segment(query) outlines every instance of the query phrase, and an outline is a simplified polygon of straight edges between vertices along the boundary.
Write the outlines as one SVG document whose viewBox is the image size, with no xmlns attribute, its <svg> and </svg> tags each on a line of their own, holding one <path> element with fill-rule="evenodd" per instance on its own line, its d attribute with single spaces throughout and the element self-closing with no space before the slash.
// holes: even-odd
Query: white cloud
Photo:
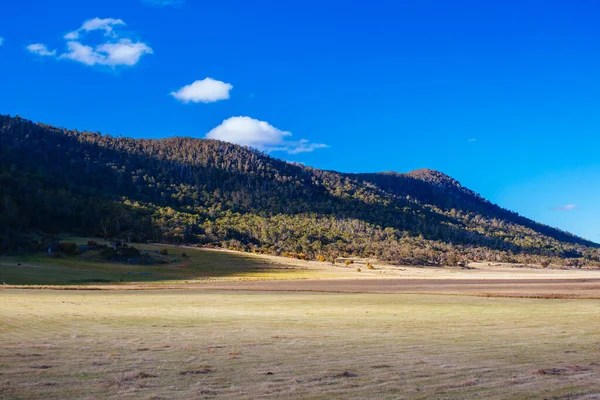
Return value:
<svg viewBox="0 0 600 400">
<path fill-rule="evenodd" d="M 101 55 L 95 52 L 93 48 L 89 46 L 83 45 L 80 43 L 75 41 L 67 42 L 67 46 L 70 52 L 61 54 L 59 58 L 66 58 L 86 64 L 92 66 L 100 62 L 102 59 Z"/>
<path fill-rule="evenodd" d="M 289 132 L 280 130 L 266 122 L 243 116 L 232 117 L 223 121 L 220 125 L 211 130 L 205 137 L 207 138 L 220 140 L 246 146 L 250 146 L 260 150 L 268 152 L 275 151 L 285 151 L 291 154 L 314 151 L 316 149 L 329 147 L 327 145 L 311 143 L 304 139 L 298 141 L 286 140 L 293 135 Z"/>
<path fill-rule="evenodd" d="M 79 39 L 81 32 L 87 32 L 97 30 L 104 30 L 105 36 L 116 37 L 116 35 L 114 32 L 113 26 L 118 25 L 125 25 L 124 21 L 120 19 L 107 18 L 103 19 L 98 18 L 94 18 L 84 22 L 78 30 L 71 32 L 64 36 L 65 39 L 70 40 L 75 40 Z"/>
<path fill-rule="evenodd" d="M 196 103 L 200 102 L 207 103 L 215 102 L 219 100 L 224 100 L 229 99 L 230 95 L 229 92 L 233 87 L 231 84 L 209 78 L 204 78 L 206 79 L 196 81 L 179 89 L 178 91 L 169 93 L 171 96 L 185 103 L 193 102 Z"/>
<path fill-rule="evenodd" d="M 568 211 L 573 210 L 578 208 L 578 206 L 574 204 L 567 204 L 565 205 L 553 208 L 553 210 L 560 211 Z"/>
<path fill-rule="evenodd" d="M 2 37 L 0 37 L 0 45 L 1 47 L 4 43 L 4 38 Z"/>
<path fill-rule="evenodd" d="M 326 144 L 310 143 L 307 139 L 303 139 L 291 146 L 286 147 L 284 150 L 291 154 L 296 154 L 306 152 L 311 152 L 317 149 L 330 147 Z"/>
<path fill-rule="evenodd" d="M 38 43 L 35 44 L 27 45 L 26 49 L 30 52 L 37 55 L 42 56 L 55 56 L 56 54 L 56 50 L 54 50 L 50 51 L 45 45 Z"/>
<path fill-rule="evenodd" d="M 99 65 L 115 67 L 120 66 L 132 66 L 138 63 L 141 57 L 146 54 L 153 54 L 153 50 L 146 44 L 142 42 L 135 42 L 128 38 L 120 37 L 114 29 L 117 26 L 126 25 L 121 19 L 105 18 L 106 19 L 94 18 L 84 22 L 80 28 L 65 35 L 67 51 L 57 56 L 56 50 L 48 51 L 45 45 L 39 43 L 28 46 L 28 50 L 36 54 L 48 56 L 55 56 L 59 59 L 69 59 L 90 66 Z M 97 30 L 104 31 L 103 39 L 100 43 L 90 44 L 83 43 L 82 40 L 86 33 Z"/>
<path fill-rule="evenodd" d="M 136 65 L 143 54 L 152 54 L 153 50 L 143 42 L 133 42 L 129 39 L 122 39 L 117 43 L 107 43 L 97 47 L 97 51 L 101 53 L 106 53 L 105 65 L 122 65 L 131 66 Z"/>
<path fill-rule="evenodd" d="M 140 42 L 134 43 L 127 39 L 122 39 L 115 43 L 105 43 L 94 48 L 90 46 L 84 45 L 76 41 L 71 41 L 66 44 L 70 52 L 61 54 L 60 58 L 65 58 L 80 62 L 91 66 L 95 65 L 120 66 L 118 65 L 131 66 L 136 65 L 143 54 L 153 54 L 152 49 L 145 44 Z"/>
</svg>

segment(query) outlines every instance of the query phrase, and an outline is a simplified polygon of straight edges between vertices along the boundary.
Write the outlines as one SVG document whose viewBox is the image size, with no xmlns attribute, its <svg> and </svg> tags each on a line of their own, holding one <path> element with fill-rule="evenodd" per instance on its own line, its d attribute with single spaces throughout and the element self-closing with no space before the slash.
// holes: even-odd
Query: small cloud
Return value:
<svg viewBox="0 0 600 400">
<path fill-rule="evenodd" d="M 314 151 L 316 149 L 325 148 L 330 147 L 325 144 L 321 144 L 309 143 L 307 140 L 303 139 L 291 148 L 287 146 L 281 149 L 291 154 L 295 154 Z"/>
<path fill-rule="evenodd" d="M 475 142 L 478 140 L 475 138 L 471 138 L 466 141 L 470 142 Z"/>
<path fill-rule="evenodd" d="M 26 49 L 30 52 L 37 55 L 42 56 L 55 56 L 56 54 L 56 50 L 54 50 L 50 51 L 45 45 L 38 43 L 35 44 L 27 45 Z"/>
<path fill-rule="evenodd" d="M 553 208 L 553 210 L 558 211 L 568 211 L 573 210 L 578 208 L 578 206 L 574 204 L 567 204 L 565 205 Z"/>
<path fill-rule="evenodd" d="M 67 44 L 69 52 L 61 54 L 60 58 L 73 60 L 91 66 L 95 65 L 120 66 L 135 66 L 143 54 L 153 54 L 152 49 L 145 44 L 140 42 L 134 43 L 128 39 L 121 39 L 116 43 L 105 43 L 94 48 L 75 41 L 69 42 Z"/>
<path fill-rule="evenodd" d="M 49 51 L 45 45 L 38 43 L 27 46 L 28 51 L 43 56 L 54 56 L 58 59 L 69 59 L 89 66 L 100 65 L 113 67 L 122 66 L 132 66 L 138 63 L 141 57 L 146 54 L 153 54 L 153 50 L 146 44 L 142 42 L 135 42 L 128 38 L 120 37 L 114 29 L 118 26 L 124 26 L 125 22 L 120 19 L 108 18 L 94 18 L 84 22 L 80 28 L 65 35 L 67 51 L 57 56 L 56 50 Z M 95 44 L 86 44 L 81 41 L 87 33 L 94 31 L 103 31 L 104 40 Z"/>
<path fill-rule="evenodd" d="M 150 6 L 159 7 L 165 7 L 169 6 L 176 7 L 180 6 L 183 4 L 183 0 L 140 0 L 145 4 Z"/>
<path fill-rule="evenodd" d="M 4 43 L 4 38 L 2 37 L 0 37 L 0 45 L 1 47 Z"/>
<path fill-rule="evenodd" d="M 293 135 L 289 132 L 280 130 L 266 122 L 243 116 L 232 117 L 223 121 L 220 125 L 210 131 L 205 137 L 207 138 L 220 140 L 246 146 L 250 146 L 265 152 L 280 151 L 284 151 L 290 154 L 296 154 L 306 152 L 311 152 L 316 149 L 329 147 L 327 145 L 311 143 L 308 140 L 302 139 L 298 141 L 287 140 Z"/>
<path fill-rule="evenodd" d="M 216 101 L 229 99 L 230 95 L 230 91 L 233 87 L 231 84 L 209 78 L 204 78 L 206 79 L 196 81 L 179 89 L 178 91 L 169 93 L 170 95 L 184 103 L 192 102 L 197 103 L 201 102 L 206 103 L 211 103 Z"/>
<path fill-rule="evenodd" d="M 75 40 L 79 39 L 81 32 L 88 32 L 96 30 L 102 30 L 105 32 L 105 36 L 114 37 L 118 37 L 114 32 L 113 27 L 117 25 L 125 25 L 124 21 L 120 19 L 107 18 L 103 19 L 98 18 L 94 18 L 84 22 L 81 27 L 77 30 L 69 33 L 64 36 L 64 39 L 69 40 Z"/>
</svg>

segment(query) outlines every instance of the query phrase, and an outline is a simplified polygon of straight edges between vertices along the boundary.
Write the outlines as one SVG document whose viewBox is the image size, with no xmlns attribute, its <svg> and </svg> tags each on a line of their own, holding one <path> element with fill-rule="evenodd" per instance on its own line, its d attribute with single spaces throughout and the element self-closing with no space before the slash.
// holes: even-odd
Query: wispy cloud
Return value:
<svg viewBox="0 0 600 400">
<path fill-rule="evenodd" d="M 91 66 L 99 65 L 112 67 L 125 66 L 133 66 L 137 64 L 142 56 L 146 54 L 153 54 L 153 50 L 145 43 L 121 36 L 115 31 L 116 27 L 125 26 L 125 22 L 120 19 L 108 18 L 94 18 L 84 22 L 81 27 L 64 35 L 67 50 L 58 56 L 56 50 L 49 51 L 45 44 L 38 43 L 27 46 L 27 50 L 39 56 L 50 56 L 59 59 L 67 59 Z M 102 31 L 102 38 L 100 42 L 86 44 L 81 41 L 89 33 L 95 31 Z"/>
<path fill-rule="evenodd" d="M 56 50 L 54 50 L 50 51 L 44 44 L 36 43 L 37 44 L 32 44 L 27 46 L 26 49 L 30 52 L 37 55 L 42 56 L 55 56 L 56 54 Z"/>
<path fill-rule="evenodd" d="M 4 43 L 4 38 L 2 37 L 0 37 L 0 45 L 1 47 Z"/>
<path fill-rule="evenodd" d="M 211 130 L 206 136 L 206 138 L 215 139 L 238 144 L 245 146 L 250 146 L 260 150 L 268 152 L 277 151 L 284 151 L 290 154 L 294 154 L 306 152 L 311 152 L 317 149 L 329 147 L 328 145 L 317 143 L 310 143 L 307 139 L 302 139 L 298 141 L 289 140 L 292 135 L 290 132 L 279 130 L 267 122 L 258 120 L 245 116 L 238 117 L 232 117 L 223 121 L 220 125 Z"/>
<path fill-rule="evenodd" d="M 180 90 L 172 92 L 169 94 L 181 102 L 188 103 L 190 102 L 197 103 L 201 102 L 208 103 L 229 99 L 230 95 L 230 91 L 233 87 L 231 84 L 210 78 L 204 78 L 206 79 L 196 81 L 179 89 Z"/>
<path fill-rule="evenodd" d="M 159 7 L 165 7 L 170 6 L 177 7 L 183 5 L 184 1 L 182 0 L 140 0 L 145 4 L 150 6 Z"/>
<path fill-rule="evenodd" d="M 478 140 L 475 138 L 470 138 L 466 141 L 471 142 L 475 142 Z"/>
<path fill-rule="evenodd" d="M 574 210 L 578 208 L 578 206 L 574 204 L 565 204 L 567 205 L 557 206 L 559 207 L 554 207 L 553 210 L 558 211 L 567 211 Z"/>
<path fill-rule="evenodd" d="M 103 19 L 99 18 L 94 18 L 84 22 L 80 28 L 65 35 L 63 39 L 70 40 L 75 40 L 79 39 L 82 32 L 88 32 L 98 30 L 103 30 L 105 36 L 113 37 L 117 37 L 114 31 L 114 26 L 125 25 L 124 21 L 120 19 L 107 18 Z"/>
</svg>

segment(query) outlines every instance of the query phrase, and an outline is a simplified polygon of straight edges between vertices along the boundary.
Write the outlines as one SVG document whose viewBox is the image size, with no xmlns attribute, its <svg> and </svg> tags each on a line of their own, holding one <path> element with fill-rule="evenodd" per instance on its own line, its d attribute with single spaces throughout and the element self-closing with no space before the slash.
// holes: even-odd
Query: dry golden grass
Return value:
<svg viewBox="0 0 600 400">
<path fill-rule="evenodd" d="M 55 259 L 42 256 L 0 257 L 0 281 L 33 290 L 16 290 L 7 285 L 0 286 L 0 399 L 129 398 L 155 399 L 220 398 L 242 399 L 267 398 L 310 399 L 351 398 L 516 398 L 600 399 L 600 271 L 552 270 L 501 265 L 473 264 L 474 269 L 397 267 L 368 260 L 356 260 L 350 266 L 230 252 L 169 247 L 169 264 L 154 266 L 133 266 L 75 257 Z M 141 245 L 142 250 L 158 253 L 162 245 Z M 111 283 L 80 284 L 97 278 Z M 189 257 L 178 257 L 184 250 Z"/>
<path fill-rule="evenodd" d="M 181 398 L 285 398 L 289 399 L 372 398 L 484 398 L 488 399 L 595 398 L 600 395 L 600 302 L 596 300 L 550 300 L 392 294 L 215 291 L 201 290 L 123 291 L 61 291 L 0 289 L 0 398 L 104 398 L 176 399 Z"/>
</svg>

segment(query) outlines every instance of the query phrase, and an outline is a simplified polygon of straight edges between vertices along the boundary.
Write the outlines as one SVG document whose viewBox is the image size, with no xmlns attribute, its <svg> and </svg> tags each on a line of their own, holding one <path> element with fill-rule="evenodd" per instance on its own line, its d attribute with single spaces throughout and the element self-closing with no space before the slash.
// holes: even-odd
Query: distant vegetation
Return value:
<svg viewBox="0 0 600 400">
<path fill-rule="evenodd" d="M 428 265 L 460 265 L 469 260 L 568 265 L 600 265 L 600 252 L 598 245 L 562 231 L 537 223 L 494 205 L 440 172 L 423 170 L 408 173 L 348 174 L 320 170 L 282 161 L 255 150 L 219 141 L 184 138 L 153 140 L 123 138 L 95 133 L 73 131 L 36 123 L 16 117 L 0 116 L 0 251 L 44 250 L 42 238 L 66 232 L 79 235 L 118 239 L 127 242 L 187 243 L 329 261 L 346 256 L 372 257 L 399 264 Z M 62 249 L 66 253 L 75 249 Z"/>
</svg>

